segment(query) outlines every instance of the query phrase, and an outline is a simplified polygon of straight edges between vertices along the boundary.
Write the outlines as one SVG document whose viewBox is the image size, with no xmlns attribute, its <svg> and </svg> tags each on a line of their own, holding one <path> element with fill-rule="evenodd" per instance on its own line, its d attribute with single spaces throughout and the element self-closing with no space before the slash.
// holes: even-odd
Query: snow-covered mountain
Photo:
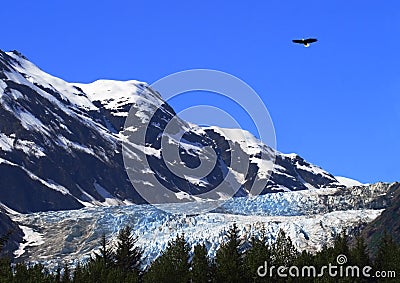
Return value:
<svg viewBox="0 0 400 283">
<path fill-rule="evenodd" d="M 220 184 L 229 172 L 233 173 L 232 187 L 239 186 L 236 196 L 248 196 L 253 183 L 267 178 L 271 174 L 270 180 L 259 189 L 264 194 L 272 192 L 294 191 L 318 188 L 337 188 L 345 186 L 332 175 L 295 154 L 286 155 L 275 151 L 254 138 L 250 133 L 241 130 L 223 129 L 217 127 L 201 128 L 177 118 L 176 131 L 184 134 L 178 137 L 167 136 L 169 142 L 179 149 L 179 154 L 185 166 L 195 168 L 204 157 L 216 155 L 215 165 L 207 176 L 199 177 L 195 175 L 179 176 L 172 173 L 170 169 L 178 160 L 172 160 L 169 165 L 162 157 L 167 153 L 162 151 L 161 142 L 166 125 L 176 116 L 174 111 L 162 98 L 160 94 L 148 87 L 146 83 L 135 81 L 119 81 L 101 80 L 88 84 L 69 83 L 44 72 L 18 52 L 0 52 L 0 202 L 18 212 L 32 212 L 75 209 L 91 206 L 123 205 L 145 202 L 135 188 L 146 185 L 156 195 L 158 187 L 146 179 L 151 176 L 172 192 L 171 202 L 178 202 L 211 190 Z M 131 144 L 132 169 L 139 177 L 132 184 L 127 175 L 124 165 L 121 145 L 127 131 L 135 131 L 146 126 L 145 144 Z M 232 160 L 233 153 L 248 162 L 248 171 L 242 172 L 233 166 L 237 160 Z M 124 130 L 127 114 L 138 117 L 136 124 Z M 275 157 L 275 167 L 271 167 L 272 157 L 269 164 L 260 155 Z M 141 155 L 150 163 L 150 168 L 143 167 Z M 225 197 L 217 194 L 211 198 L 216 199 Z"/>
<path fill-rule="evenodd" d="M 399 208 L 391 206 L 394 192 L 398 194 L 399 183 L 363 185 L 351 179 L 334 176 L 297 155 L 280 153 L 261 142 L 248 132 L 237 129 L 226 129 L 215 127 L 200 127 L 177 118 L 175 113 L 158 92 L 141 82 L 100 80 L 89 84 L 69 83 L 45 73 L 16 51 L 0 52 L 0 236 L 13 230 L 8 249 L 19 259 L 42 261 L 51 266 L 62 260 L 68 261 L 74 258 L 87 258 L 98 245 L 97 240 L 103 232 L 114 239 L 118 229 L 127 224 L 132 225 L 141 245 L 146 246 L 146 259 L 148 263 L 162 252 L 170 238 L 184 231 L 190 244 L 205 241 L 211 256 L 215 253 L 226 229 L 234 222 L 238 224 L 243 238 L 256 234 L 262 226 L 266 227 L 269 239 L 273 241 L 279 228 L 285 230 L 299 249 L 317 250 L 325 244 L 329 244 L 337 232 L 345 228 L 351 231 L 358 230 L 375 219 L 380 219 L 382 213 L 384 222 L 391 221 L 390 212 Z M 228 183 L 236 197 L 227 201 L 210 213 L 190 214 L 193 207 L 200 207 L 223 200 L 226 196 L 216 193 L 206 200 L 197 201 L 200 194 L 212 191 L 230 174 L 234 177 Z M 158 208 L 147 204 L 138 192 L 138 188 L 144 188 L 156 196 L 160 184 L 170 192 L 169 201 Z M 182 176 L 174 174 L 172 169 L 182 164 L 189 168 L 195 168 L 202 162 L 210 162 L 212 156 L 215 163 L 207 175 L 201 177 L 190 171 Z M 168 154 L 162 146 L 163 138 L 179 152 L 179 159 L 164 159 Z M 128 143 L 129 163 L 124 165 L 123 146 Z M 131 138 L 140 132 L 145 132 L 143 143 Z M 252 196 L 254 184 L 258 187 L 259 196 Z M 175 120 L 172 133 L 165 130 Z M 136 174 L 137 178 L 130 178 L 126 172 Z M 126 121 L 133 115 L 134 123 Z"/>
</svg>

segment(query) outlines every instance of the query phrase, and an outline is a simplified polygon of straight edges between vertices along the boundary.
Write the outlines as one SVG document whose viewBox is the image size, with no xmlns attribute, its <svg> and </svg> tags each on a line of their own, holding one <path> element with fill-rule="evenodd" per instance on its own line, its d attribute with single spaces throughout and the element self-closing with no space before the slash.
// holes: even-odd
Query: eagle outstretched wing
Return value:
<svg viewBox="0 0 400 283">
<path fill-rule="evenodd" d="M 309 39 L 305 39 L 304 42 L 307 43 L 312 43 L 317 42 L 317 39 L 313 38 L 307 38 Z"/>
<path fill-rule="evenodd" d="M 293 39 L 292 42 L 295 43 L 302 44 L 307 47 L 308 47 L 310 43 L 313 43 L 317 41 L 317 39 L 315 38 L 309 38 L 305 39 Z"/>
</svg>

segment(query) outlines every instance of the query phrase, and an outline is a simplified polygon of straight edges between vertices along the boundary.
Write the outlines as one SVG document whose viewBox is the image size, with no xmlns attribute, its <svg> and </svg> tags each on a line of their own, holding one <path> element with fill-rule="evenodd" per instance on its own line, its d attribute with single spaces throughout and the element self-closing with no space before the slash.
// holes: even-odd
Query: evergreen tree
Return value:
<svg viewBox="0 0 400 283">
<path fill-rule="evenodd" d="M 144 277 L 144 282 L 149 282 L 156 283 L 160 282 L 167 283 L 187 283 L 190 279 L 190 274 L 189 253 L 190 249 L 185 239 L 184 234 L 180 235 L 182 236 L 177 235 L 176 239 L 169 242 L 165 250 L 151 265 L 147 273 Z"/>
<path fill-rule="evenodd" d="M 19 263 L 15 266 L 14 271 L 14 275 L 12 280 L 8 281 L 9 282 L 37 283 L 43 283 L 58 282 L 60 281 L 55 281 L 55 276 L 50 275 L 50 273 L 45 269 L 43 265 L 39 264 L 36 264 L 32 266 L 28 266 L 27 264 L 23 263 Z"/>
<path fill-rule="evenodd" d="M 349 257 L 350 253 L 350 250 L 348 242 L 348 237 L 345 230 L 342 231 L 342 232 L 337 235 L 335 239 L 333 248 L 334 250 L 335 256 L 342 255 L 346 255 L 344 256 Z"/>
<path fill-rule="evenodd" d="M 194 247 L 194 251 L 192 260 L 191 265 L 191 282 L 194 283 L 201 283 L 208 282 L 212 275 L 211 276 L 210 260 L 207 253 L 207 250 L 204 244 L 199 244 Z"/>
<path fill-rule="evenodd" d="M 13 274 L 12 275 L 11 263 L 9 259 L 5 258 L 0 258 L 0 283 L 5 283 L 12 282 Z"/>
<path fill-rule="evenodd" d="M 79 261 L 76 265 L 75 269 L 73 273 L 73 278 L 72 282 L 77 283 L 85 282 L 84 268 L 82 266 L 80 262 Z"/>
<path fill-rule="evenodd" d="M 124 271 L 134 271 L 138 273 L 140 270 L 143 251 L 140 248 L 136 246 L 137 238 L 132 235 L 132 230 L 130 226 L 126 226 L 120 230 L 117 239 L 118 240 L 117 245 L 115 256 L 115 262 L 117 267 Z"/>
<path fill-rule="evenodd" d="M 136 282 L 139 280 L 139 276 L 138 272 L 140 267 L 142 251 L 135 246 L 137 239 L 132 236 L 131 229 L 128 225 L 121 230 L 119 232 L 117 239 L 117 246 L 115 254 L 109 246 L 105 234 L 101 235 L 99 252 L 94 253 L 89 262 L 88 262 L 75 271 L 74 276 L 74 282 L 94 283 L 131 282 Z"/>
<path fill-rule="evenodd" d="M 82 274 L 80 275 L 82 280 L 81 282 L 93 283 L 106 282 L 108 275 L 111 271 L 111 268 L 107 268 L 104 263 L 104 261 L 92 259 L 89 262 L 82 267 Z"/>
<path fill-rule="evenodd" d="M 63 269 L 63 273 L 61 277 L 61 283 L 66 283 L 70 282 L 71 276 L 71 272 L 67 263 L 64 263 Z"/>
<path fill-rule="evenodd" d="M 289 236 L 286 236 L 285 232 L 281 229 L 280 229 L 277 236 L 275 243 L 272 246 L 272 255 L 273 265 L 278 266 L 285 266 L 287 267 L 293 264 L 294 261 L 298 255 L 298 251 L 297 250 L 293 244 Z"/>
<path fill-rule="evenodd" d="M 238 282 L 242 282 L 243 278 L 243 273 L 242 258 L 239 250 L 240 248 L 239 231 L 235 222 L 232 227 L 228 230 L 227 235 L 227 241 L 221 244 L 217 251 L 216 258 L 216 278 L 217 282 L 225 282 L 229 283 Z"/>
<path fill-rule="evenodd" d="M 368 266 L 372 265 L 371 264 L 367 249 L 367 246 L 362 236 L 360 236 L 356 238 L 356 243 L 352 250 L 350 252 L 351 263 L 360 267 Z"/>
<path fill-rule="evenodd" d="M 375 270 L 384 271 L 395 271 L 398 277 L 400 274 L 400 248 L 398 244 L 396 244 L 391 235 L 385 231 L 382 237 L 378 247 L 374 264 Z M 387 279 L 387 282 L 398 282 L 396 278 L 391 281 Z"/>
<path fill-rule="evenodd" d="M 316 267 L 315 256 L 309 252 L 303 250 L 297 257 L 294 261 L 293 265 L 298 267 L 300 271 L 305 266 L 310 267 L 308 266 L 312 266 Z M 301 276 L 301 282 L 303 283 L 314 282 L 314 275 L 316 274 L 318 273 L 318 269 L 316 268 L 315 270 L 315 274 L 313 272 L 313 270 L 308 271 L 304 271 L 305 276 Z M 297 281 L 295 280 L 299 278 L 291 278 L 293 280 L 289 282 L 295 282 Z"/>
<path fill-rule="evenodd" d="M 263 278 L 258 275 L 258 270 L 260 266 L 264 266 L 266 261 L 269 264 L 271 264 L 271 251 L 264 238 L 259 239 L 259 238 L 252 237 L 250 241 L 251 247 L 245 252 L 243 264 L 245 277 L 248 282 L 264 282 L 269 278 Z"/>
<path fill-rule="evenodd" d="M 105 234 L 104 232 L 101 237 L 100 244 L 99 253 L 94 253 L 95 258 L 93 259 L 96 261 L 102 261 L 104 264 L 106 268 L 111 267 L 114 263 L 114 253 L 112 249 L 113 248 L 108 247 L 108 245 Z"/>
</svg>

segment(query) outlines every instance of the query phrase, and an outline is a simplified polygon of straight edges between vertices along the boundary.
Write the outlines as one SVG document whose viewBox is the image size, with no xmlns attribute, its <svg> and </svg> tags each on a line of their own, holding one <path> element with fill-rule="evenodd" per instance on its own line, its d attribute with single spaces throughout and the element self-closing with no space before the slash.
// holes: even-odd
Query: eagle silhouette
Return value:
<svg viewBox="0 0 400 283">
<path fill-rule="evenodd" d="M 295 39 L 291 41 L 294 43 L 302 44 L 306 47 L 309 47 L 311 42 L 312 43 L 313 43 L 317 41 L 317 39 L 313 38 L 308 38 L 306 39 Z"/>
</svg>

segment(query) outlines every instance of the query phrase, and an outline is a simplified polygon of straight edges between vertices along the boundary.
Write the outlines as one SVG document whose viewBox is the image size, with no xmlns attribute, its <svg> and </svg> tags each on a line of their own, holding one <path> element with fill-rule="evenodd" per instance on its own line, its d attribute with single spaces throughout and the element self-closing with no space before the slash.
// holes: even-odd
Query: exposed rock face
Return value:
<svg viewBox="0 0 400 283">
<path fill-rule="evenodd" d="M 375 251 L 380 240 L 385 232 L 391 235 L 396 242 L 400 243 L 400 221 L 399 217 L 400 213 L 400 182 L 391 184 L 387 194 L 383 196 L 375 202 L 377 207 L 386 207 L 386 208 L 381 215 L 363 229 L 361 235 L 366 238 L 366 241 L 372 251 Z"/>
<path fill-rule="evenodd" d="M 17 249 L 19 245 L 23 240 L 24 235 L 22 231 L 18 225 L 10 219 L 10 218 L 6 213 L 4 209 L 0 207 L 0 237 L 5 240 L 4 244 L 1 248 L 0 255 L 6 255 L 11 256 L 13 251 Z"/>
<path fill-rule="evenodd" d="M 240 186 L 235 196 L 247 196 L 253 183 L 271 174 L 270 181 L 261 188 L 263 194 L 272 192 L 302 190 L 311 188 L 334 187 L 342 186 L 332 175 L 296 155 L 285 155 L 275 151 L 254 138 L 251 134 L 240 130 L 221 129 L 216 127 L 206 128 L 196 127 L 179 119 L 176 130 L 182 134 L 178 140 L 170 139 L 178 148 L 181 161 L 189 168 L 197 168 L 202 156 L 207 156 L 206 147 L 211 148 L 217 157 L 215 166 L 208 175 L 200 179 L 195 175 L 183 178 L 172 173 L 163 158 L 165 154 L 161 147 L 161 138 L 167 124 L 176 116 L 174 111 L 158 94 L 144 83 L 136 81 L 112 81 L 102 80 L 87 84 L 69 83 L 45 73 L 17 52 L 0 52 L 0 202 L 18 212 L 30 212 L 75 209 L 86 206 L 138 203 L 145 202 L 135 188 L 146 179 L 145 173 L 155 176 L 160 183 L 174 193 L 172 201 L 180 201 L 179 193 L 185 193 L 190 196 L 210 191 L 221 183 L 228 172 L 236 170 L 232 164 L 238 164 L 238 160 L 232 160 L 232 153 L 249 161 L 247 172 L 234 172 L 237 179 L 231 187 Z M 146 172 L 131 185 L 124 166 L 121 146 L 124 135 L 124 125 L 130 109 L 130 114 L 140 118 L 134 128 L 138 129 L 150 121 L 146 130 L 146 142 L 142 145 L 136 145 L 135 150 L 143 152 L 151 168 L 143 168 L 141 159 L 133 160 L 133 170 Z M 268 172 L 260 158 L 261 153 L 268 155 L 276 155 L 276 165 L 272 172 Z M 249 144 L 237 139 L 237 133 L 244 134 Z"/>
</svg>

